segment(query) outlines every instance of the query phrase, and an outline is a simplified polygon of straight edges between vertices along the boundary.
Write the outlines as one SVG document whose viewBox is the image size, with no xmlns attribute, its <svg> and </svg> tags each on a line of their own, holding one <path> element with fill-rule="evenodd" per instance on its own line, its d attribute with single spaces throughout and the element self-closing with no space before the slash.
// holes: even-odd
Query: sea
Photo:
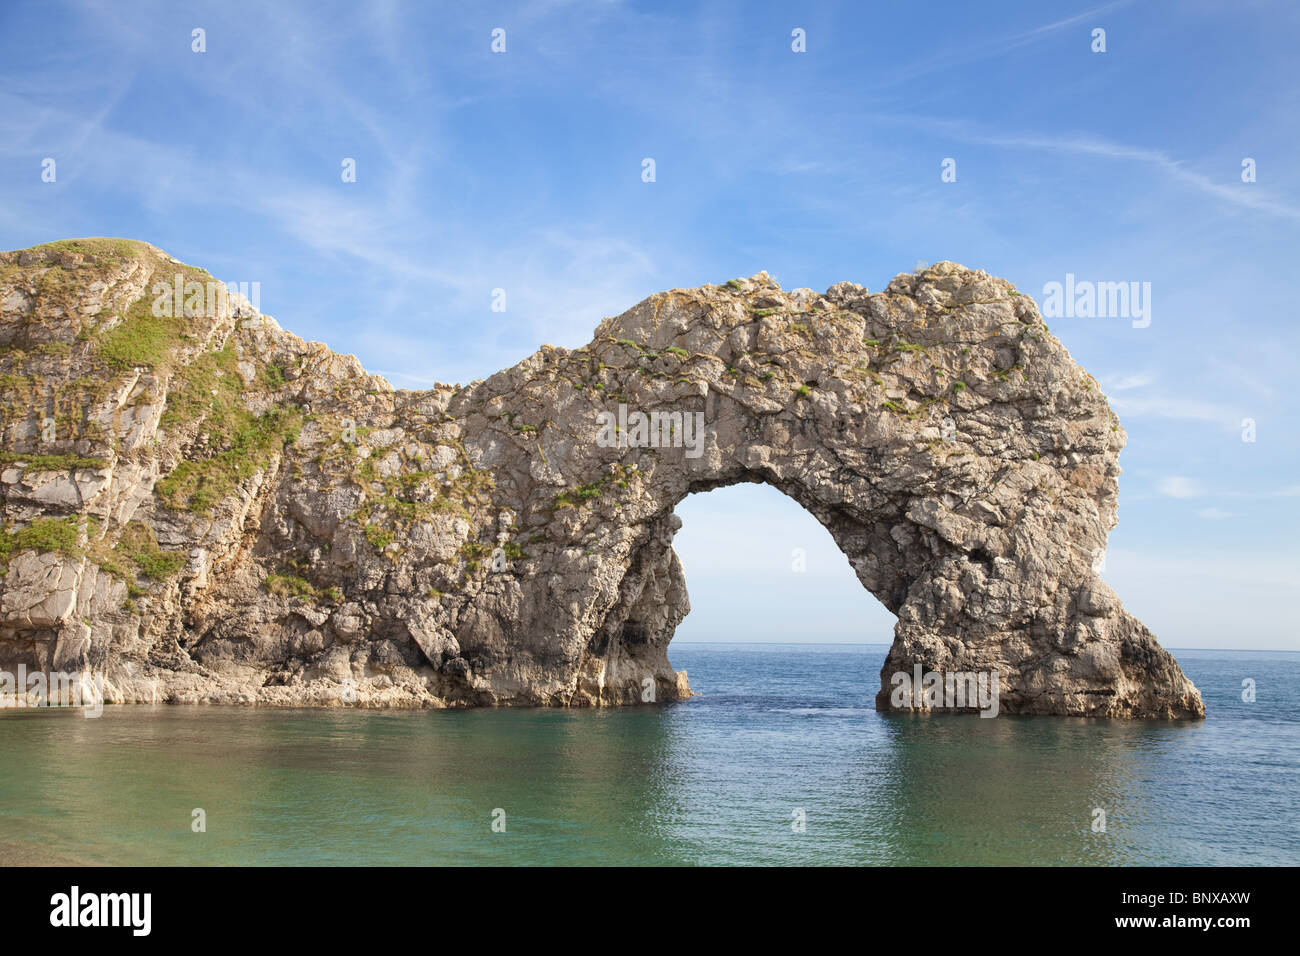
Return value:
<svg viewBox="0 0 1300 956">
<path fill-rule="evenodd" d="M 1205 697 L 1207 718 L 1196 722 L 997 716 L 880 714 L 872 706 L 887 645 L 693 643 L 670 646 L 672 665 L 687 670 L 698 697 L 679 703 L 606 710 L 504 709 L 417 711 L 160 706 L 108 706 L 98 719 L 73 709 L 0 710 L 0 864 L 15 865 L 977 865 L 1300 865 L 1300 652 L 1185 650 L 1172 652 Z"/>
</svg>

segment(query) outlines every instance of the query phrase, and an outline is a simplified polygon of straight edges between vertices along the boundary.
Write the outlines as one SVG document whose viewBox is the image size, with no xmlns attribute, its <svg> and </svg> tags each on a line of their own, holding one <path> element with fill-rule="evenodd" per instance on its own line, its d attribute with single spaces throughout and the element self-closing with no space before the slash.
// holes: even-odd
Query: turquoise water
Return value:
<svg viewBox="0 0 1300 956">
<path fill-rule="evenodd" d="M 682 704 L 617 711 L 520 710 L 406 712 L 168 707 L 111 707 L 97 720 L 73 711 L 5 711 L 0 719 L 0 863 L 120 864 L 1269 864 L 1300 864 L 1300 652 L 1176 651 L 1176 656 L 1204 694 L 1210 719 L 1195 723 L 880 715 L 871 706 L 886 646 L 674 645 L 669 656 L 703 696 Z M 1257 681 L 1257 702 L 1241 701 L 1242 679 Z M 206 811 L 206 833 L 191 832 L 193 809 Z M 1106 833 L 1093 833 L 1094 807 L 1106 810 Z M 496 808 L 505 811 L 505 833 L 491 829 Z M 805 832 L 792 830 L 796 810 L 804 811 Z"/>
</svg>

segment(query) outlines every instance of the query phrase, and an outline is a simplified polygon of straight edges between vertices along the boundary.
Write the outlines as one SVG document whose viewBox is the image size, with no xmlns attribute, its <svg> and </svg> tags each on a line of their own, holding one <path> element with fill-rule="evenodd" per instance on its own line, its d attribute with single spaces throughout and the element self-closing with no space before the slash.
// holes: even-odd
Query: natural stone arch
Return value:
<svg viewBox="0 0 1300 956">
<path fill-rule="evenodd" d="M 548 523 L 561 545 L 545 559 L 564 586 L 588 590 L 591 636 L 583 643 L 582 614 L 546 642 L 579 650 L 575 704 L 637 700 L 644 675 L 653 674 L 662 697 L 680 692 L 664 651 L 686 605 L 680 567 L 669 547 L 676 504 L 693 491 L 745 481 L 770 483 L 798 502 L 829 531 L 864 586 L 899 618 L 877 705 L 889 707 L 889 675 L 898 671 L 998 671 L 1002 712 L 1176 717 L 1202 714 L 1199 694 L 1146 628 L 1126 613 L 1093 568 L 1115 519 L 1119 451 L 1125 436 L 1096 384 L 1049 334 L 1032 302 L 1003 281 L 944 262 L 919 274 L 898 276 L 882 295 L 842 282 L 822 297 L 803 289 L 784 294 L 763 274 L 725 286 L 656 295 L 599 328 L 593 344 L 570 354 L 551 349 L 465 393 L 468 434 L 483 434 L 482 460 L 498 473 L 512 457 L 478 415 L 498 401 L 524 415 L 531 406 L 558 423 L 543 429 L 525 487 L 531 521 L 561 498 Z M 706 442 L 698 459 L 679 448 L 601 448 L 595 442 L 595 410 L 621 404 L 644 413 L 703 412 Z M 603 402 L 561 384 L 575 357 L 604 386 Z M 525 625 L 544 634 L 567 616 L 544 603 Z M 582 552 L 586 567 L 572 549 L 604 535 L 608 546 Z M 460 645 L 474 644 L 475 634 L 461 632 Z"/>
<path fill-rule="evenodd" d="M 851 284 L 785 293 L 766 276 L 656 295 L 602 325 L 584 349 L 543 348 L 514 367 L 466 387 L 399 392 L 351 358 L 297 338 L 239 297 L 163 326 L 155 353 L 116 362 L 103 343 L 160 331 L 150 309 L 158 282 L 211 279 L 148 245 L 118 240 L 73 240 L 0 256 L 0 343 L 11 345 L 0 417 L 5 574 L 0 582 L 0 669 L 91 671 L 105 678 L 108 699 L 448 707 L 481 704 L 607 705 L 678 699 L 690 693 L 665 651 L 690 603 L 672 541 L 676 505 L 690 492 L 743 481 L 768 482 L 796 500 L 828 529 L 863 585 L 899 618 L 877 705 L 886 706 L 893 671 L 998 671 L 1001 712 L 1170 717 L 1202 715 L 1200 694 L 1092 569 L 1115 519 L 1122 430 L 1096 384 L 1047 331 L 1034 304 L 1004 281 L 948 263 L 896 278 L 878 295 Z M 673 447 L 605 447 L 596 418 L 623 405 L 635 412 L 702 415 L 700 455 Z M 41 410 L 73 404 L 79 411 L 53 443 L 41 441 Z"/>
</svg>

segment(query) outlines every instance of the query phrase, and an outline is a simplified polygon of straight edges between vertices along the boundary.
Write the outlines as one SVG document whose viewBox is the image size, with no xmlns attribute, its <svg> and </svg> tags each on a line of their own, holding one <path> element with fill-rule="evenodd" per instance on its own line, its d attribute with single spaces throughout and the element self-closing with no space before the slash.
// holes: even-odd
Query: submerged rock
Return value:
<svg viewBox="0 0 1300 956">
<path fill-rule="evenodd" d="M 398 391 L 356 361 L 287 333 L 241 298 L 201 294 L 212 278 L 141 242 L 74 240 L 0 255 L 0 479 L 5 525 L 0 552 L 0 668 L 88 670 L 105 678 L 108 699 L 404 706 L 520 704 L 602 706 L 688 698 L 687 676 L 671 668 L 665 649 L 690 605 L 673 543 L 676 504 L 692 492 L 740 482 L 767 482 L 796 500 L 829 530 L 863 585 L 899 618 L 876 702 L 888 709 L 893 673 L 997 672 L 1001 712 L 1171 718 L 1203 715 L 1199 691 L 1094 571 L 1116 519 L 1118 455 L 1126 436 L 1096 383 L 1048 332 L 1034 303 L 1003 280 L 947 262 L 895 278 L 882 294 L 842 281 L 825 292 L 783 291 L 765 273 L 721 285 L 659 293 L 600 325 L 590 345 L 574 350 L 545 346 L 516 366 L 468 386 Z"/>
</svg>

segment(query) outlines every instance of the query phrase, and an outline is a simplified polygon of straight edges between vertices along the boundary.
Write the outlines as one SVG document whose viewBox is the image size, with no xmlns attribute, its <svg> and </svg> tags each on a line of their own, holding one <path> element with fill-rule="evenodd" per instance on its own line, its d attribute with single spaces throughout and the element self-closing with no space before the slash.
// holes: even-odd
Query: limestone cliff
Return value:
<svg viewBox="0 0 1300 956">
<path fill-rule="evenodd" d="M 1005 281 L 949 263 L 896 277 L 882 294 L 848 283 L 784 292 L 763 273 L 722 285 L 661 293 L 600 324 L 590 345 L 572 351 L 549 346 L 483 382 L 398 391 L 353 359 L 287 333 L 241 298 L 211 294 L 211 277 L 144 243 L 78 239 L 0 255 L 0 481 L 4 526 L 0 541 L 0 667 L 92 672 L 106 678 L 108 699 L 423 706 L 500 704 L 613 705 L 689 696 L 665 649 L 690 605 L 673 546 L 676 504 L 692 492 L 739 482 L 768 482 L 796 500 L 829 530 L 864 586 L 899 618 L 877 705 L 886 708 L 894 671 L 998 671 L 1002 712 L 1179 718 L 1203 714 L 1200 695 L 1144 626 L 1127 614 L 1093 568 L 1116 521 L 1118 455 L 1126 436 L 1097 386 L 1043 325 L 1035 304 Z M 650 440 L 638 426 L 601 441 L 596 416 L 620 409 L 663 413 Z"/>
</svg>

